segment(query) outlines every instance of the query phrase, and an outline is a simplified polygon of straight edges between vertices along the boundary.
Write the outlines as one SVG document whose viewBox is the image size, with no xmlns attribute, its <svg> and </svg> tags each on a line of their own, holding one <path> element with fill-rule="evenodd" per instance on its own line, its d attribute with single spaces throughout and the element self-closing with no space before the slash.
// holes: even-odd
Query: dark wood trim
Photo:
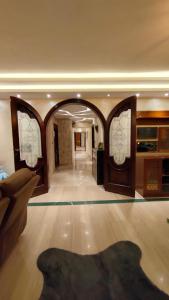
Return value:
<svg viewBox="0 0 169 300">
<path fill-rule="evenodd" d="M 138 119 L 142 119 L 142 118 L 146 119 L 153 118 L 169 118 L 169 111 L 137 111 L 136 118 Z"/>
<path fill-rule="evenodd" d="M 54 154 L 55 162 L 55 169 L 59 166 L 60 162 L 59 149 L 59 134 L 58 125 L 56 124 L 54 124 L 54 129 L 53 127 L 54 133 L 54 146 L 55 156 Z M 57 160 L 56 158 L 57 155 Z"/>
<path fill-rule="evenodd" d="M 19 143 L 19 135 L 18 128 L 17 111 L 19 110 L 27 113 L 32 117 L 34 116 L 38 122 L 41 134 L 42 158 L 39 158 L 37 164 L 34 168 L 29 168 L 38 172 L 40 167 L 43 166 L 43 174 L 40 175 L 43 176 L 43 184 L 38 186 L 37 187 L 34 196 L 42 193 L 46 193 L 48 190 L 48 177 L 46 176 L 47 172 L 47 163 L 46 142 L 46 133 L 44 123 L 39 114 L 30 104 L 19 98 L 11 96 L 11 112 L 12 128 L 13 140 L 14 154 L 15 170 L 19 169 L 23 167 L 27 167 L 26 162 L 24 161 L 20 161 L 18 165 L 19 158 L 20 160 Z"/>
<path fill-rule="evenodd" d="M 105 138 L 105 167 L 104 174 L 105 172 L 104 181 L 104 185 L 106 190 L 131 196 L 135 196 L 135 174 L 136 152 L 136 103 L 137 97 L 133 96 L 126 99 L 125 99 L 116 105 L 110 113 L 107 120 L 107 124 Z M 121 112 L 122 112 L 129 109 L 131 109 L 132 113 L 131 120 L 131 159 L 126 159 L 126 160 L 123 165 L 117 166 L 113 159 L 109 157 L 109 132 L 112 119 L 115 116 L 119 116 Z M 128 169 L 130 172 L 129 184 L 127 185 L 122 185 L 114 183 L 109 182 L 109 172 L 110 168 L 111 168 L 120 173 Z"/>
<path fill-rule="evenodd" d="M 69 98 L 71 99 L 64 100 L 58 103 L 50 109 L 50 110 L 47 114 L 44 120 L 45 130 L 45 134 L 46 132 L 47 126 L 50 119 L 53 113 L 59 109 L 61 107 L 65 105 L 72 104 L 78 104 L 83 105 L 89 108 L 93 111 L 94 111 L 101 121 L 103 127 L 104 135 L 104 145 L 105 143 L 105 136 L 106 124 L 106 120 L 103 114 L 102 113 L 95 105 L 88 101 L 83 99 Z M 49 176 L 49 172 L 47 170 L 47 177 Z M 48 166 L 47 167 L 48 169 Z"/>
</svg>

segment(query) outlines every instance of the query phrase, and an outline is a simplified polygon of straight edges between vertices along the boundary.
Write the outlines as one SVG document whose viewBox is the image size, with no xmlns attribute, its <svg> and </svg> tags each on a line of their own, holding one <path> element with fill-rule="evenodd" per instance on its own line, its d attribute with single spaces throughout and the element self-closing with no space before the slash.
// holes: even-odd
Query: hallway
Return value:
<svg viewBox="0 0 169 300">
<path fill-rule="evenodd" d="M 74 153 L 73 166 L 60 166 L 52 176 L 51 181 L 51 186 L 48 193 L 43 195 L 38 196 L 31 199 L 30 202 L 45 202 L 80 201 L 85 201 L 108 200 L 117 200 L 128 199 L 132 198 L 123 195 L 107 192 L 104 190 L 103 186 L 97 185 L 95 180 L 92 174 L 92 161 L 85 151 L 76 151 Z M 135 196 L 138 199 L 142 198 L 137 192 Z"/>
</svg>

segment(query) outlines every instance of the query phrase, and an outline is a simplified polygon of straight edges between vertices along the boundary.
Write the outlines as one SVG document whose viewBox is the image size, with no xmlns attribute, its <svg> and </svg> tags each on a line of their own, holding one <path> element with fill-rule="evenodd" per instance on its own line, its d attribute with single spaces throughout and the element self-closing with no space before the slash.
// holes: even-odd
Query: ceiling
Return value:
<svg viewBox="0 0 169 300">
<path fill-rule="evenodd" d="M 54 113 L 55 118 L 64 119 L 69 119 L 75 122 L 93 122 L 93 118 L 94 119 L 97 117 L 95 113 L 89 108 L 88 108 L 85 106 L 81 105 L 71 104 L 72 105 L 68 105 L 62 106 L 57 112 L 56 110 L 55 115 Z"/>
<path fill-rule="evenodd" d="M 52 105 L 52 101 L 57 101 L 69 99 L 77 98 L 77 93 L 73 92 L 52 92 L 48 93 L 42 92 L 38 92 L 34 91 L 36 92 L 23 92 L 19 93 L 9 92 L 4 92 L 0 93 L 0 100 L 9 100 L 11 95 L 17 97 L 18 95 L 21 99 L 30 101 L 33 100 L 50 100 Z M 82 99 L 86 100 L 96 98 L 106 99 L 108 100 L 112 98 L 118 98 L 122 100 L 128 97 L 135 95 L 135 93 L 133 92 L 109 92 L 111 93 L 95 91 L 97 92 L 82 92 L 80 95 Z M 160 92 L 152 91 L 154 92 L 143 92 L 139 93 L 141 99 L 154 98 L 169 98 L 169 94 L 162 91 Z M 164 96 L 166 95 L 168 94 L 168 96 Z M 47 97 L 50 96 L 49 98 Z"/>
<path fill-rule="evenodd" d="M 169 90 L 169 73 L 165 79 L 158 74 L 157 78 L 142 76 L 137 77 L 133 74 L 132 78 L 128 78 L 126 74 L 133 72 L 169 71 L 169 0 L 148 0 L 87 0 L 83 1 L 75 0 L 70 1 L 62 0 L 31 0 L 27 1 L 19 0 L 12 1 L 2 0 L 0 14 L 0 74 L 0 92 L 38 92 L 45 91 L 62 92 L 85 91 L 94 92 L 144 91 L 162 91 Z M 104 76 L 105 72 L 125 72 L 120 79 L 115 77 L 111 78 Z M 100 78 L 87 76 L 79 79 L 78 73 L 87 73 L 100 74 Z M 47 74 L 52 73 L 62 74 L 67 73 L 66 78 L 52 78 Z M 21 74 L 19 78 L 13 75 L 6 79 L 4 74 L 22 73 L 26 74 L 25 79 Z M 44 74 L 43 79 L 39 75 L 36 79 L 31 77 L 33 73 Z M 74 79 L 70 76 L 70 72 L 76 74 Z M 145 87 L 146 82 L 149 86 Z"/>
<path fill-rule="evenodd" d="M 44 72 L 53 72 L 78 71 L 82 72 L 97 71 L 103 72 L 110 71 L 146 71 L 169 70 L 169 28 L 168 24 L 169 16 L 169 1 L 165 0 L 161 1 L 157 0 L 91 0 L 80 1 L 78 0 L 28 0 L 30 1 L 17 0 L 13 1 L 1 0 L 0 21 L 0 35 L 1 39 L 0 56 L 0 69 L 4 72 L 23 72 L 27 71 Z"/>
</svg>

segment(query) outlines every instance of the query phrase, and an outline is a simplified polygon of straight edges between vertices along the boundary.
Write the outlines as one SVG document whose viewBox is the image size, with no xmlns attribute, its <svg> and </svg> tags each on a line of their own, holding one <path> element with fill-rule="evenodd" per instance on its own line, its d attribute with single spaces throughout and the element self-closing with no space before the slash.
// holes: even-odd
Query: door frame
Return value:
<svg viewBox="0 0 169 300">
<path fill-rule="evenodd" d="M 50 119 L 54 112 L 58 110 L 60 108 L 65 105 L 72 104 L 78 104 L 83 105 L 89 108 L 96 113 L 96 114 L 99 118 L 102 124 L 104 133 L 104 146 L 105 144 L 105 140 L 106 124 L 106 120 L 104 116 L 97 106 L 96 106 L 92 103 L 86 100 L 79 98 L 71 98 L 59 102 L 50 109 L 47 114 L 44 120 L 45 134 L 46 137 L 47 126 Z M 47 165 L 47 186 L 49 186 L 49 173 L 48 162 Z M 46 148 L 46 152 L 47 154 L 47 150 Z M 47 146 L 47 141 L 46 144 Z M 47 162 L 47 157 L 46 160 Z"/>
<path fill-rule="evenodd" d="M 54 142 L 55 156 L 55 169 L 59 166 L 60 162 L 59 151 L 59 140 L 58 129 L 58 125 L 56 124 L 54 124 L 54 134 L 55 134 L 54 138 Z M 56 162 L 56 147 L 57 149 L 57 165 Z"/>
<path fill-rule="evenodd" d="M 42 186 L 38 186 L 35 191 L 34 196 L 40 195 L 40 194 L 48 192 L 48 181 L 46 176 L 45 176 L 47 172 L 47 164 L 46 139 L 46 133 L 43 120 L 42 121 L 41 117 L 35 108 L 25 101 L 19 98 L 12 96 L 11 97 L 11 103 L 10 101 L 11 111 L 12 131 L 13 140 L 13 144 L 14 162 L 15 170 L 17 170 L 23 167 L 27 167 L 26 162 L 21 160 L 19 166 L 17 166 L 16 152 L 17 154 L 19 147 L 19 132 L 18 128 L 17 111 L 17 107 L 15 106 L 20 106 L 24 109 L 25 107 L 25 112 L 29 111 L 36 119 L 39 125 L 41 136 L 41 147 L 43 161 L 44 171 L 43 177 L 44 181 L 44 183 Z M 38 159 L 37 164 L 34 168 L 28 167 L 29 169 L 33 170 L 37 170 L 38 166 L 40 166 L 40 159 Z"/>
<path fill-rule="evenodd" d="M 105 133 L 105 156 L 106 160 L 104 166 L 105 166 L 104 171 L 104 186 L 105 190 L 110 191 L 109 182 L 109 166 L 110 162 L 109 153 L 109 138 L 111 121 L 115 115 L 118 116 L 124 111 L 127 110 L 129 106 L 132 112 L 131 117 L 131 140 L 130 138 L 131 143 L 130 147 L 131 151 L 131 160 L 130 164 L 131 166 L 131 185 L 127 186 L 123 185 L 119 185 L 120 187 L 121 194 L 122 194 L 134 197 L 135 195 L 135 186 L 136 174 L 135 170 L 136 166 L 136 105 L 137 97 L 135 96 L 131 96 L 119 102 L 111 111 L 108 116 L 107 121 L 107 125 Z M 114 169 L 118 170 L 116 171 L 124 170 L 128 168 L 127 164 L 128 166 L 127 158 L 123 164 L 119 166 L 115 164 Z M 119 193 L 119 189 L 118 184 L 112 184 L 114 191 L 112 192 L 116 193 Z"/>
</svg>

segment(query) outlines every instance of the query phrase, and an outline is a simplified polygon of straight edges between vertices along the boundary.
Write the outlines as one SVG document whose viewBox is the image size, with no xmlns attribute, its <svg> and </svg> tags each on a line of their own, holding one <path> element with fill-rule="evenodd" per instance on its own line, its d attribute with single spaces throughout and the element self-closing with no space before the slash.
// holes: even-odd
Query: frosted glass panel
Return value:
<svg viewBox="0 0 169 300">
<path fill-rule="evenodd" d="M 126 158 L 129 158 L 131 155 L 130 151 L 131 141 L 131 109 L 127 109 L 129 110 L 123 112 L 118 116 L 120 117 L 114 117 L 112 120 L 110 128 L 109 137 L 109 155 L 114 157 L 114 162 L 115 160 L 116 164 L 120 165 L 124 163 Z"/>
<path fill-rule="evenodd" d="M 20 158 L 21 160 L 25 160 L 27 165 L 31 167 L 35 167 L 39 158 L 42 156 L 41 147 L 41 138 L 39 125 L 36 119 L 32 119 L 27 113 L 25 113 L 18 111 L 18 122 L 19 136 L 20 154 Z"/>
</svg>

